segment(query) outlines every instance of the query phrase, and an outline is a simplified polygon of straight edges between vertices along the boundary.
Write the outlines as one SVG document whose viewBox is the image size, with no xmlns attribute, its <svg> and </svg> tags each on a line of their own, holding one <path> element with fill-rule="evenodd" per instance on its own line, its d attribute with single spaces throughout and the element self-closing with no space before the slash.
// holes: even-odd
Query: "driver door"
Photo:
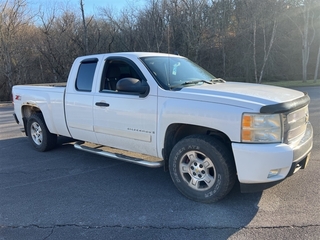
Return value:
<svg viewBox="0 0 320 240">
<path fill-rule="evenodd" d="M 132 61 L 124 58 L 108 58 L 105 63 L 101 81 L 100 91 L 94 97 L 93 105 L 94 121 L 94 130 L 99 144 L 135 152 L 156 156 L 156 137 L 155 137 L 157 118 L 157 96 L 150 94 L 143 96 L 140 94 L 132 92 L 123 92 L 116 89 L 117 83 L 120 79 L 128 77 L 138 79 L 141 81 L 146 81 L 140 70 L 135 65 Z"/>
</svg>

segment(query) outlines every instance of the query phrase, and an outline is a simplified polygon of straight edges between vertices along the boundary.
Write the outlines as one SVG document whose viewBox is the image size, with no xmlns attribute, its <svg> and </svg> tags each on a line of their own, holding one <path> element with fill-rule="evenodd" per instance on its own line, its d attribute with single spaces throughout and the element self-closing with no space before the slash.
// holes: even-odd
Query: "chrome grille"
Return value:
<svg viewBox="0 0 320 240">
<path fill-rule="evenodd" d="M 307 123 L 309 122 L 309 115 L 308 106 L 306 106 L 293 112 L 289 113 L 285 115 L 284 128 L 284 142 L 288 144 L 289 145 L 294 146 L 298 144 L 303 137 L 307 127 Z"/>
</svg>

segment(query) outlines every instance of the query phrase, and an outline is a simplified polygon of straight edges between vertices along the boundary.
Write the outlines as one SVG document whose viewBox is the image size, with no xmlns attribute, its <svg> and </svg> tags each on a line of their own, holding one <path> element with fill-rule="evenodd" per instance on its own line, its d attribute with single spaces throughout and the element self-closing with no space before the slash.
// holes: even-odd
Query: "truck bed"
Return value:
<svg viewBox="0 0 320 240">
<path fill-rule="evenodd" d="M 33 84 L 29 84 L 24 86 L 40 86 L 55 87 L 66 87 L 67 83 L 68 82 L 60 82 L 58 83 L 49 83 Z"/>
<path fill-rule="evenodd" d="M 64 94 L 65 96 L 66 83 L 49 83 L 47 84 L 23 85 L 18 85 L 13 87 L 13 98 L 15 99 L 14 104 L 16 114 L 19 121 L 23 123 L 22 116 L 23 106 L 25 105 L 32 106 L 37 109 L 41 109 L 44 118 L 48 128 L 50 132 L 70 137 L 70 135 L 67 129 L 66 124 L 64 106 Z"/>
</svg>

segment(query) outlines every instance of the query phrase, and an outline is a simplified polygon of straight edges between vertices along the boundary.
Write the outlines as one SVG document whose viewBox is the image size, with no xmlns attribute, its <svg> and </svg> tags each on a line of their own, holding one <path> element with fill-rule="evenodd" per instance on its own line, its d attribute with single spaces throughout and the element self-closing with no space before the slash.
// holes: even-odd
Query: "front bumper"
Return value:
<svg viewBox="0 0 320 240">
<path fill-rule="evenodd" d="M 270 187 L 278 183 L 298 170 L 306 167 L 313 144 L 313 130 L 311 124 L 308 124 L 304 137 L 301 140 L 296 146 L 292 147 L 284 143 L 268 144 L 254 144 L 232 143 L 232 147 L 238 176 L 240 183 L 242 192 L 247 192 L 260 191 Z M 278 174 L 270 174 L 276 172 Z"/>
</svg>

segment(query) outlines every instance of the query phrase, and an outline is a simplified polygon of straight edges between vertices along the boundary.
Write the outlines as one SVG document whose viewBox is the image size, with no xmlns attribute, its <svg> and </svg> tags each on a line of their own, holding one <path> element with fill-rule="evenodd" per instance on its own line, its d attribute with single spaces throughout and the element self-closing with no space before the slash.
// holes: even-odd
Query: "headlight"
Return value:
<svg viewBox="0 0 320 240">
<path fill-rule="evenodd" d="M 260 114 L 244 113 L 242 117 L 242 121 L 241 138 L 242 142 L 259 143 L 273 143 L 282 141 L 282 129 L 281 118 L 280 114 Z"/>
</svg>

